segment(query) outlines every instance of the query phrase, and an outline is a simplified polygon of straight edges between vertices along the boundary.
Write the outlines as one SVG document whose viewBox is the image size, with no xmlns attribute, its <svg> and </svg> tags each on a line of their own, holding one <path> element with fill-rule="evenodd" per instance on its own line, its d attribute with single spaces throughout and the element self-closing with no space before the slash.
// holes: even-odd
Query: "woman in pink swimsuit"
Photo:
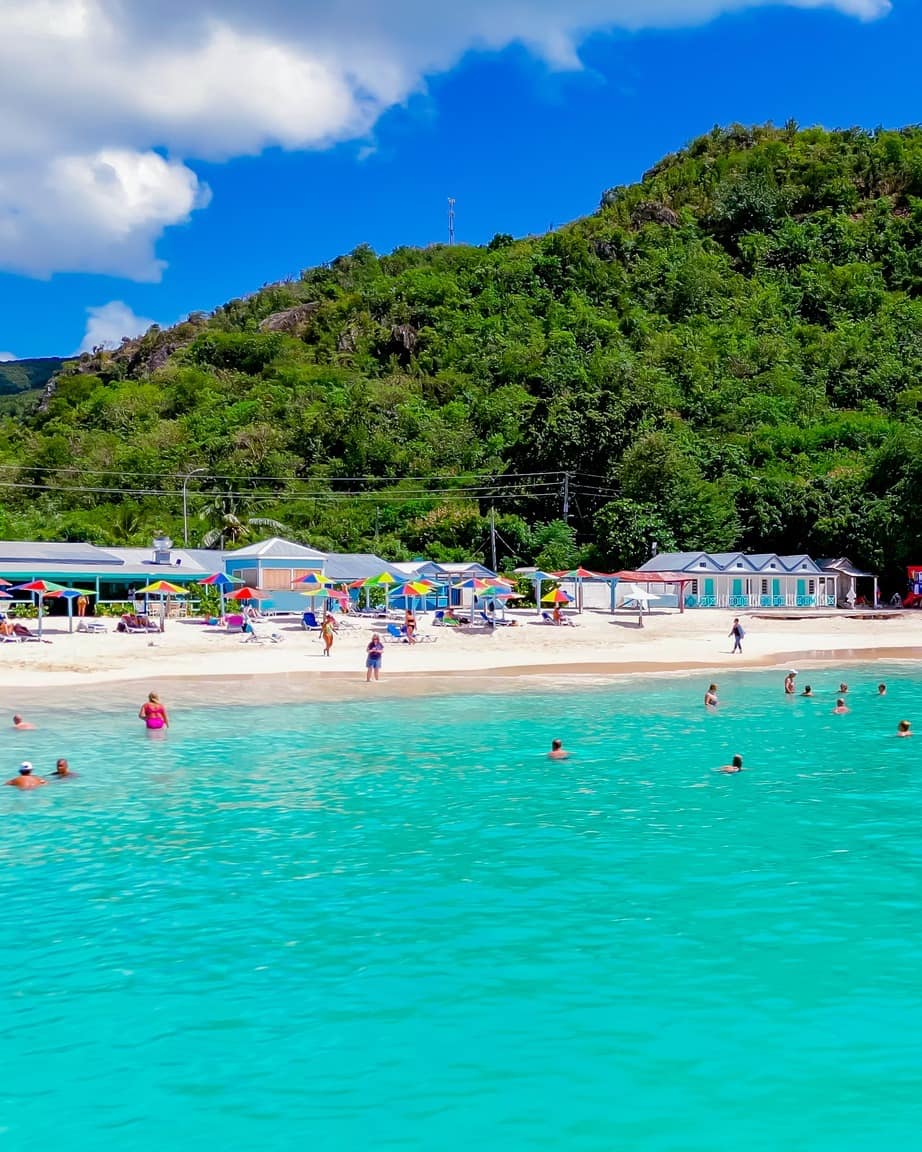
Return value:
<svg viewBox="0 0 922 1152">
<path fill-rule="evenodd" d="M 145 723 L 148 730 L 157 730 L 170 727 L 167 712 L 156 693 L 151 692 L 148 697 L 148 701 L 142 704 L 138 715 Z"/>
</svg>

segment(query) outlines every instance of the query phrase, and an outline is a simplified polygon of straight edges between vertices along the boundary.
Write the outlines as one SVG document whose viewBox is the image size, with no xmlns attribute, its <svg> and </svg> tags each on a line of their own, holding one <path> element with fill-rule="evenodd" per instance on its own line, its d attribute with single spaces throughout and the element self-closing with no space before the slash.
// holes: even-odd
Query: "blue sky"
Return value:
<svg viewBox="0 0 922 1152">
<path fill-rule="evenodd" d="M 84 342 L 127 335 L 146 318 L 166 324 L 368 242 L 378 251 L 446 238 L 446 197 L 456 197 L 458 241 L 485 243 L 495 232 L 534 233 L 594 210 L 605 187 L 638 179 L 653 162 L 717 123 L 798 120 L 801 124 L 891 126 L 922 120 L 916 56 L 922 33 L 922 5 L 912 0 L 848 0 L 826 6 L 769 6 L 737 0 L 578 1 L 580 28 L 561 27 L 549 4 L 535 1 L 532 44 L 510 16 L 508 25 L 474 24 L 442 47 L 452 13 L 433 17 L 417 51 L 370 30 L 363 45 L 337 26 L 326 29 L 319 80 L 311 28 L 304 29 L 299 56 L 277 56 L 286 4 L 268 1 L 265 16 L 232 26 L 219 49 L 190 23 L 185 40 L 163 41 L 152 59 L 149 28 L 112 26 L 108 31 L 128 62 L 123 73 L 100 77 L 79 58 L 80 26 L 66 37 L 64 76 L 24 94 L 21 77 L 0 92 L 7 127 L 0 130 L 0 269 L 0 352 L 24 356 L 71 354 Z M 34 23 L 18 29 L 26 65 L 30 49 L 47 54 L 48 29 Z M 157 78 L 145 103 L 129 87 L 147 68 Z M 100 20 L 117 20 L 115 0 L 90 0 Z M 73 107 L 76 127 L 55 136 L 61 107 Z M 206 75 L 200 92 L 187 93 L 187 70 Z M 0 0 L 0 41 L 7 21 L 13 0 Z M 396 4 L 410 22 L 413 1 Z M 64 11 L 74 0 L 46 0 Z M 164 20 L 174 0 L 161 0 Z"/>
</svg>

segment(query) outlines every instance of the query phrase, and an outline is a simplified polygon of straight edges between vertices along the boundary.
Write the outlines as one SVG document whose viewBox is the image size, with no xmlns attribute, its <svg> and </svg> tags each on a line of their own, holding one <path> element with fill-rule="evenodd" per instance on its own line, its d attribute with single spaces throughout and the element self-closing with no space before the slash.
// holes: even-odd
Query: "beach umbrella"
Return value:
<svg viewBox="0 0 922 1152">
<path fill-rule="evenodd" d="M 37 597 L 37 607 L 38 611 L 37 624 L 37 636 L 42 637 L 43 613 L 43 605 L 44 597 L 50 593 L 65 592 L 65 586 L 53 582 L 41 580 L 35 580 L 21 585 L 7 585 L 15 591 L 29 591 Z"/>
<path fill-rule="evenodd" d="M 554 588 L 542 597 L 542 602 L 556 604 L 570 604 L 572 599 L 566 592 L 559 588 Z"/>
<path fill-rule="evenodd" d="M 82 589 L 70 588 L 64 588 L 59 591 L 50 592 L 45 594 L 45 599 L 62 598 L 67 600 L 69 632 L 73 633 L 73 601 L 81 595 L 85 596 L 96 595 L 95 591 Z"/>
<path fill-rule="evenodd" d="M 370 577 L 363 581 L 363 585 L 368 588 L 375 587 L 383 587 L 385 595 L 385 614 L 389 609 L 389 601 L 390 587 L 398 582 L 396 578 L 387 572 L 383 572 L 376 576 Z"/>
<path fill-rule="evenodd" d="M 310 571 L 303 576 L 293 581 L 292 584 L 301 584 L 310 585 L 314 584 L 321 585 L 329 585 L 334 582 L 324 577 L 322 573 L 315 571 Z"/>
<path fill-rule="evenodd" d="M 523 573 L 524 578 L 530 581 L 534 586 L 534 597 L 536 604 L 536 613 L 540 614 L 541 610 L 540 606 L 542 583 L 546 581 L 552 581 L 556 579 L 553 575 L 536 568 L 534 571 Z"/>
<path fill-rule="evenodd" d="M 244 582 L 238 578 L 232 577 L 223 572 L 216 572 L 201 580 L 197 581 L 199 585 L 216 587 L 218 589 L 220 598 L 220 614 L 222 618 L 225 613 L 225 593 L 235 585 Z"/>
<path fill-rule="evenodd" d="M 583 603 L 583 596 L 582 585 L 584 580 L 589 579 L 595 579 L 599 578 L 599 574 L 579 566 L 579 567 L 561 572 L 555 573 L 555 579 L 573 581 L 578 605 L 578 610 L 582 613 Z"/>
<path fill-rule="evenodd" d="M 137 590 L 137 594 L 148 596 L 157 594 L 160 598 L 160 631 L 165 632 L 166 608 L 166 602 L 170 595 L 183 596 L 187 594 L 186 590 L 182 587 L 162 579 L 153 582 L 149 585 Z"/>
<path fill-rule="evenodd" d="M 227 599 L 236 601 L 251 600 L 260 600 L 269 598 L 270 594 L 260 589 L 246 585 L 227 594 Z"/>
</svg>

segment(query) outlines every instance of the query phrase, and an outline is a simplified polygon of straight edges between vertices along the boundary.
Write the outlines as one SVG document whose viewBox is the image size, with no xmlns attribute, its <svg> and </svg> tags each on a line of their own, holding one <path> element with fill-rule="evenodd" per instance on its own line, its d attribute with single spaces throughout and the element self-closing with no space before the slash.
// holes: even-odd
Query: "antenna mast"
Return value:
<svg viewBox="0 0 922 1152">
<path fill-rule="evenodd" d="M 453 246 L 455 241 L 455 198 L 449 196 L 448 201 L 448 240 L 449 246 Z"/>
</svg>

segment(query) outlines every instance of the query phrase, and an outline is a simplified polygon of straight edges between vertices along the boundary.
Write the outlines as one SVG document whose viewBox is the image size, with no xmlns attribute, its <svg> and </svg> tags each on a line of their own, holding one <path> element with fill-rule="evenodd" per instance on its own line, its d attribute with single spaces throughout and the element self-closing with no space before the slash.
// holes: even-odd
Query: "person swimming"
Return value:
<svg viewBox="0 0 922 1152">
<path fill-rule="evenodd" d="M 812 687 L 808 684 L 804 689 L 801 695 L 803 697 L 813 698 L 813 694 Z"/>
<path fill-rule="evenodd" d="M 734 774 L 743 771 L 743 758 L 739 755 L 734 755 L 730 765 L 721 766 L 718 771 L 725 774 Z"/>
<path fill-rule="evenodd" d="M 63 758 L 59 758 L 56 763 L 56 767 L 55 771 L 51 773 L 51 776 L 57 778 L 74 778 L 77 774 L 71 771 L 67 760 Z"/>
<path fill-rule="evenodd" d="M 839 695 L 843 696 L 847 695 L 849 689 L 847 683 L 842 682 L 839 686 Z"/>
<path fill-rule="evenodd" d="M 34 730 L 36 726 L 26 721 L 19 715 L 13 715 L 12 725 L 15 730 Z"/>
<path fill-rule="evenodd" d="M 563 760 L 568 758 L 569 754 L 564 748 L 560 739 L 553 739 L 551 749 L 547 757 L 553 760 Z"/>
<path fill-rule="evenodd" d="M 912 737 L 911 724 L 908 720 L 901 720 L 898 725 L 898 729 L 896 735 L 901 738 Z"/>
<path fill-rule="evenodd" d="M 835 714 L 845 714 L 850 711 L 845 702 L 844 697 L 839 697 L 836 701 L 836 705 L 832 712 Z"/>
<path fill-rule="evenodd" d="M 784 691 L 785 695 L 794 695 L 795 691 L 795 679 L 798 674 L 796 670 L 790 670 L 784 681 Z"/>
<path fill-rule="evenodd" d="M 712 683 L 704 695 L 704 706 L 711 709 L 717 708 L 718 704 L 717 689 L 717 685 Z"/>
<path fill-rule="evenodd" d="M 31 762 L 25 761 L 20 765 L 19 774 L 6 782 L 7 785 L 23 790 L 29 790 L 46 785 L 47 781 L 41 777 L 32 776 L 33 766 Z"/>
<path fill-rule="evenodd" d="M 883 696 L 887 694 L 887 686 L 883 683 L 879 683 L 877 690 L 878 696 Z"/>
<path fill-rule="evenodd" d="M 170 727 L 167 711 L 160 701 L 157 693 L 151 691 L 146 702 L 141 706 L 138 715 L 145 723 L 148 730 L 154 731 Z"/>
</svg>

